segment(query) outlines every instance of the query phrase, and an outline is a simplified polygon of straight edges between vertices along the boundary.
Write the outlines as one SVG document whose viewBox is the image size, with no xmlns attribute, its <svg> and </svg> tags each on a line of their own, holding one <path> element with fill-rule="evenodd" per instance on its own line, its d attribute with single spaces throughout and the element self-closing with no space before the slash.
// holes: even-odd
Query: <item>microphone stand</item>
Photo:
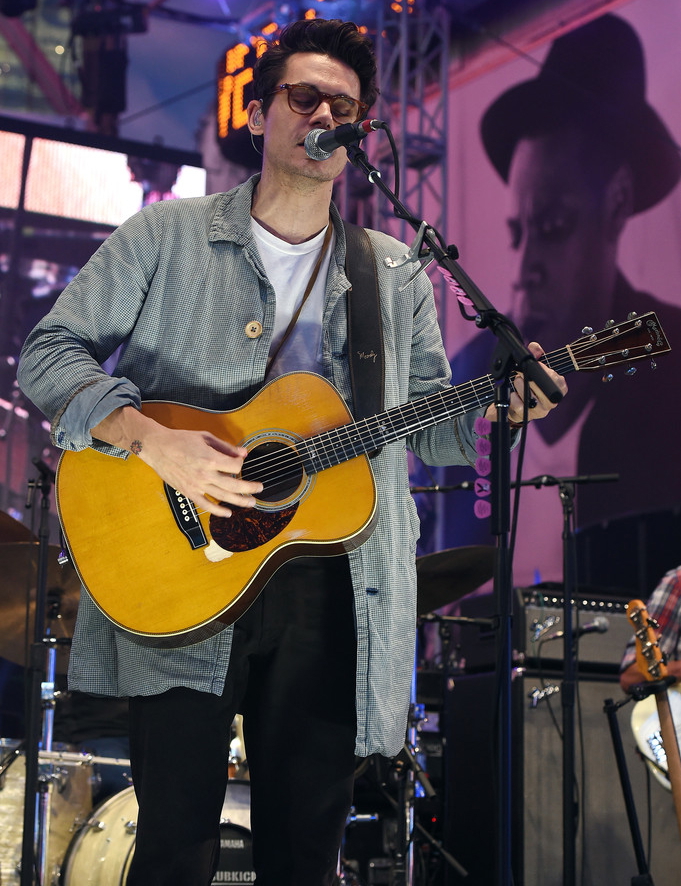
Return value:
<svg viewBox="0 0 681 886">
<path fill-rule="evenodd" d="M 518 482 L 514 481 L 509 484 L 511 488 L 530 486 L 536 487 L 560 485 L 564 483 L 579 484 L 601 482 L 611 482 L 619 480 L 619 474 L 591 474 L 557 478 L 551 475 L 539 475 L 531 479 Z M 410 493 L 443 493 L 460 490 L 475 491 L 475 481 L 463 481 L 453 485 L 442 486 L 438 485 L 410 487 Z"/>
<path fill-rule="evenodd" d="M 622 701 L 616 702 L 609 698 L 604 701 L 604 712 L 607 717 L 630 830 L 638 872 L 630 881 L 630 886 L 654 886 L 653 880 L 645 853 L 630 779 L 617 714 L 618 710 L 633 700 L 639 701 L 651 694 L 667 689 L 669 683 L 662 681 L 654 681 L 632 687 L 632 694 Z M 674 677 L 664 679 L 674 681 Z"/>
<path fill-rule="evenodd" d="M 25 781 L 23 827 L 20 881 L 21 886 L 32 886 L 36 882 L 44 885 L 46 868 L 46 836 L 45 832 L 46 805 L 49 801 L 46 784 L 39 784 L 39 764 L 42 727 L 42 709 L 43 689 L 47 690 L 45 659 L 45 614 L 46 610 L 49 543 L 49 498 L 55 471 L 38 459 L 33 459 L 40 473 L 39 481 L 31 481 L 27 505 L 31 507 L 33 494 L 37 488 L 41 494 L 41 505 L 38 538 L 38 556 L 33 641 L 30 647 L 29 670 L 29 692 L 27 704 L 25 750 Z M 49 651 L 49 680 L 54 681 L 56 650 L 54 644 Z M 47 740 L 51 742 L 51 718 L 48 723 Z"/>
<path fill-rule="evenodd" d="M 557 485 L 563 511 L 563 643 L 564 655 L 561 694 L 563 742 L 562 750 L 563 871 L 563 886 L 574 886 L 577 878 L 576 867 L 576 852 L 578 808 L 574 798 L 575 760 L 575 712 L 577 669 L 577 637 L 574 632 L 572 607 L 577 586 L 576 575 L 576 550 L 574 524 L 574 508 L 575 488 L 577 484 L 591 482 L 609 482 L 620 478 L 615 474 L 563 478 L 542 477 L 542 485 Z"/>
<path fill-rule="evenodd" d="M 562 394 L 522 342 L 512 323 L 496 310 L 457 262 L 458 250 L 455 246 L 443 246 L 444 242 L 432 227 L 414 217 L 383 181 L 380 172 L 369 161 L 357 138 L 357 143 L 346 146 L 349 161 L 391 202 L 396 217 L 407 221 L 418 233 L 408 254 L 389 266 L 396 267 L 411 261 L 436 260 L 449 285 L 459 300 L 472 305 L 477 313 L 473 319 L 479 328 L 488 327 L 498 339 L 491 373 L 498 382 L 495 399 L 498 421 L 494 424 L 492 454 L 492 529 L 497 539 L 498 559 L 494 582 L 495 603 L 498 614 L 497 657 L 497 671 L 499 682 L 499 707 L 496 766 L 496 779 L 498 790 L 496 823 L 497 867 L 496 886 L 512 886 L 511 827 L 511 732 L 510 726 L 512 661 L 511 630 L 512 604 L 512 580 L 508 541 L 510 504 L 510 434 L 507 417 L 511 383 L 511 372 L 518 370 L 555 404 L 562 399 Z"/>
</svg>

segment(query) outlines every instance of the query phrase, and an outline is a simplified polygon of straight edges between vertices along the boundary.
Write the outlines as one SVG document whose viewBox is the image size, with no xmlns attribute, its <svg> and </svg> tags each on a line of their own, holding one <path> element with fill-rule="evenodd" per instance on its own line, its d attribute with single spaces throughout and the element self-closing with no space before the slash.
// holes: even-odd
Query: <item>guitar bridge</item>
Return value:
<svg viewBox="0 0 681 886">
<path fill-rule="evenodd" d="M 164 490 L 173 515 L 179 529 L 185 536 L 194 550 L 208 545 L 208 540 L 201 524 L 194 504 L 187 497 L 164 482 Z"/>
</svg>

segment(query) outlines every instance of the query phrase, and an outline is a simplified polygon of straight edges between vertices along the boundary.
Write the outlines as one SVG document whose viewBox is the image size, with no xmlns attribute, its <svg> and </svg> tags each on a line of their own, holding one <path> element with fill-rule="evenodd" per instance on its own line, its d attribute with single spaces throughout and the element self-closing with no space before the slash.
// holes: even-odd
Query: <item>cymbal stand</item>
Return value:
<svg viewBox="0 0 681 886">
<path fill-rule="evenodd" d="M 418 831 L 442 856 L 447 863 L 463 877 L 467 876 L 467 872 L 445 849 L 443 845 L 415 820 L 414 804 L 416 797 L 435 798 L 437 794 L 418 758 L 421 752 L 418 736 L 420 724 L 426 720 L 425 707 L 417 702 L 417 667 L 419 659 L 419 635 L 417 630 L 415 654 L 415 665 L 412 673 L 411 698 L 406 740 L 402 749 L 395 759 L 393 769 L 397 782 L 397 800 L 387 796 L 397 814 L 397 827 L 394 856 L 392 886 L 415 886 L 414 869 L 414 832 Z"/>
<path fill-rule="evenodd" d="M 52 716 L 45 718 L 47 729 L 43 737 L 42 731 L 43 693 L 50 693 L 50 684 L 53 690 L 56 665 L 56 648 L 53 643 L 49 650 L 47 670 L 45 664 L 45 634 L 46 590 L 48 569 L 50 492 L 55 475 L 51 468 L 38 459 L 33 459 L 40 473 L 39 481 L 30 481 L 27 507 L 31 508 L 36 488 L 41 494 L 38 539 L 38 560 L 33 641 L 30 647 L 28 667 L 30 686 L 26 714 L 24 810 L 20 882 L 21 886 L 32 886 L 36 882 L 44 886 L 46 862 L 45 849 L 47 837 L 45 831 L 47 795 L 47 785 L 39 780 L 39 761 L 41 737 L 52 743 Z"/>
</svg>

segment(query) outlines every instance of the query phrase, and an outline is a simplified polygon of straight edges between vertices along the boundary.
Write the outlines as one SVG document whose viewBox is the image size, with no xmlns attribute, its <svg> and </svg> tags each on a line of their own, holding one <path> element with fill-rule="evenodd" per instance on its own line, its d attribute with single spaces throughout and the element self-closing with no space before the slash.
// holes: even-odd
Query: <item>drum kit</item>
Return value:
<svg viewBox="0 0 681 886">
<path fill-rule="evenodd" d="M 48 661 L 41 692 L 43 729 L 39 752 L 35 835 L 35 876 L 27 880 L 45 886 L 124 886 L 135 844 L 137 803 L 132 785 L 108 797 L 94 808 L 92 799 L 98 766 L 120 766 L 126 775 L 130 768 L 129 760 L 97 756 L 51 740 L 54 711 L 63 695 L 54 688 L 55 679 L 66 675 L 81 586 L 75 570 L 69 564 L 59 565 L 58 548 L 49 546 L 45 619 Z M 31 660 L 31 639 L 34 635 L 39 542 L 28 528 L 4 512 L 0 512 L 0 658 L 24 669 Z M 229 751 L 230 778 L 223 805 L 221 827 L 221 855 L 214 883 L 253 881 L 250 829 L 250 792 L 241 719 L 237 716 L 232 728 L 233 737 Z M 21 867 L 26 795 L 27 750 L 21 738 L 0 738 L 0 881 L 3 885 L 24 883 Z"/>
<path fill-rule="evenodd" d="M 109 796 L 93 808 L 93 790 L 98 765 L 119 766 L 129 772 L 129 760 L 95 756 L 52 741 L 55 708 L 59 706 L 61 694 L 54 686 L 66 674 L 81 586 L 74 568 L 59 563 L 58 548 L 50 545 L 47 566 L 44 623 L 46 660 L 41 687 L 41 738 L 38 753 L 33 842 L 33 870 L 29 876 L 22 867 L 26 849 L 26 803 L 31 801 L 27 776 L 30 772 L 30 745 L 20 738 L 0 738 L 0 883 L 9 884 L 37 883 L 43 886 L 124 886 L 135 845 L 137 803 L 132 785 Z M 24 669 L 31 663 L 35 623 L 40 544 L 31 531 L 8 514 L 0 511 L 0 659 Z M 213 883 L 249 882 L 253 879 L 250 828 L 250 788 L 241 720 L 237 716 L 232 729 L 233 738 L 229 751 L 230 777 L 222 811 L 220 863 Z M 481 546 L 444 551 L 417 558 L 418 616 L 433 620 L 433 612 L 480 586 L 493 575 L 495 549 Z M 398 799 L 396 816 L 408 823 L 425 774 L 418 762 L 418 707 L 414 691 L 410 729 L 403 756 L 405 784 L 412 784 Z M 404 884 L 413 882 L 407 871 L 411 837 L 404 833 L 404 857 L 398 852 L 405 871 Z M 353 882 L 341 864 L 339 871 L 341 883 Z"/>
</svg>

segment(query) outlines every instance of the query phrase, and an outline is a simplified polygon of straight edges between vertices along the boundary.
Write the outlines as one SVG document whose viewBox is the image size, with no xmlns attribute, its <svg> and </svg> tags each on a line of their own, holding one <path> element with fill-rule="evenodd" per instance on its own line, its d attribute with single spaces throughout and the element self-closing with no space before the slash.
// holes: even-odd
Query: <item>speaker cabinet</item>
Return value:
<svg viewBox="0 0 681 886">
<path fill-rule="evenodd" d="M 514 679 L 512 695 L 512 813 L 511 832 L 514 886 L 563 886 L 563 797 L 560 673 L 541 676 L 530 673 Z M 446 777 L 445 846 L 470 875 L 465 880 L 449 869 L 447 886 L 469 883 L 478 886 L 494 886 L 497 852 L 495 829 L 497 801 L 495 753 L 496 741 L 496 680 L 493 672 L 456 677 L 450 684 L 445 701 Z M 629 885 L 638 872 L 610 731 L 603 708 L 605 699 L 621 700 L 622 694 L 615 677 L 578 680 L 578 705 L 575 709 L 576 760 L 574 790 L 578 813 L 576 865 L 579 886 Z M 618 711 L 617 717 L 623 741 L 644 847 L 648 849 L 648 786 L 651 799 L 651 873 L 655 886 L 677 886 L 681 880 L 681 844 L 671 794 L 652 777 L 636 752 L 630 724 L 631 703 Z"/>
</svg>

